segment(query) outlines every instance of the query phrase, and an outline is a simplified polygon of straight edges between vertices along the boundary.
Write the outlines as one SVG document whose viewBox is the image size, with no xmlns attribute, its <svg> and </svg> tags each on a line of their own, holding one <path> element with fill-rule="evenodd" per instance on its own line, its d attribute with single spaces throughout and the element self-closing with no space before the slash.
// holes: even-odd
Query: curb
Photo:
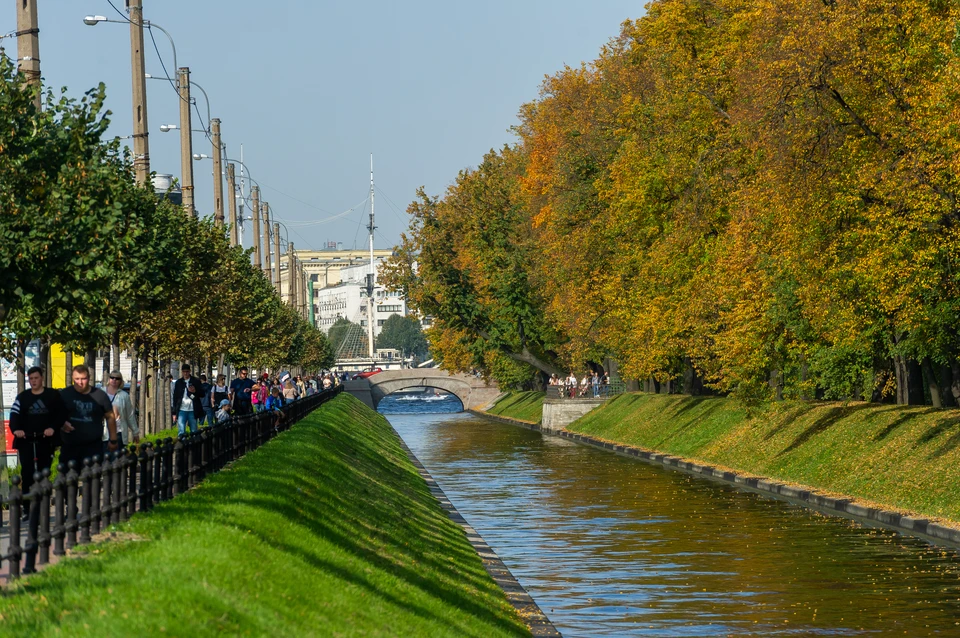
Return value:
<svg viewBox="0 0 960 638">
<path fill-rule="evenodd" d="M 634 446 L 621 444 L 562 429 L 558 430 L 544 429 L 540 425 L 468 409 L 472 415 L 505 424 L 517 426 L 562 438 L 654 464 L 716 481 L 806 507 L 828 515 L 838 516 L 915 537 L 935 545 L 960 549 L 960 530 L 941 525 L 924 518 L 856 502 L 853 498 L 828 496 L 817 492 L 814 488 L 786 484 L 776 480 L 734 471 L 721 470 L 711 465 L 656 451 Z"/>
<path fill-rule="evenodd" d="M 534 637 L 562 637 L 560 633 L 521 584 L 516 579 L 499 557 L 474 528 L 467 522 L 450 501 L 434 479 L 401 438 L 398 433 L 394 430 L 401 447 L 426 483 L 431 494 L 450 518 L 463 529 L 469 542 L 480 558 L 486 571 L 494 581 L 504 592 L 508 601 L 517 611 L 521 619 L 529 628 Z"/>
</svg>

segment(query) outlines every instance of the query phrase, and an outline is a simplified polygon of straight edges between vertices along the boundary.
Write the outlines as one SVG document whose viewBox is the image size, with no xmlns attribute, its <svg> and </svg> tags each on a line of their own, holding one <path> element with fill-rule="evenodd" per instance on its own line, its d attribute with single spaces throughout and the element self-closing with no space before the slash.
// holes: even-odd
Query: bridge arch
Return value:
<svg viewBox="0 0 960 638">
<path fill-rule="evenodd" d="M 483 380 L 471 375 L 450 373 L 439 368 L 418 369 L 388 370 L 373 375 L 363 380 L 345 382 L 345 389 L 375 410 L 382 399 L 393 392 L 413 387 L 433 387 L 455 394 L 465 409 L 484 407 L 492 402 L 499 394 L 499 388 L 494 384 L 488 384 Z"/>
<path fill-rule="evenodd" d="M 434 387 L 452 393 L 459 399 L 464 409 L 468 408 L 472 390 L 471 386 L 465 382 L 455 378 L 446 379 L 434 377 L 430 378 L 395 379 L 377 383 L 371 377 L 371 396 L 375 409 L 383 398 L 395 392 L 414 387 Z"/>
</svg>

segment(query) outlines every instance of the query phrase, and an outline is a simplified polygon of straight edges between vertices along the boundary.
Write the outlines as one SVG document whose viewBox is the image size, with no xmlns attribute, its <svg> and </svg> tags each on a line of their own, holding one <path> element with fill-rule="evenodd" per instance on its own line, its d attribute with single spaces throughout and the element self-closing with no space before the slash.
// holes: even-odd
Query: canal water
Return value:
<svg viewBox="0 0 960 638">
<path fill-rule="evenodd" d="M 892 532 L 870 528 L 700 478 L 463 413 L 434 413 L 461 407 L 455 397 L 429 401 L 388 397 L 379 407 L 463 515 L 492 547 L 565 636 L 960 636 L 960 558 L 956 551 L 937 548 Z"/>
</svg>

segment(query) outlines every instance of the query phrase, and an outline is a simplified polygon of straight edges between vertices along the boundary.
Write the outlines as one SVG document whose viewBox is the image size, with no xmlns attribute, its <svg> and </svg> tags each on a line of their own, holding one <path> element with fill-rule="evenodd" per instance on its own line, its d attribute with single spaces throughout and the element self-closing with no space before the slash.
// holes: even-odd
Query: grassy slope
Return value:
<svg viewBox="0 0 960 638">
<path fill-rule="evenodd" d="M 533 423 L 540 423 L 542 414 L 542 405 L 545 392 L 527 391 L 525 392 L 512 392 L 502 398 L 487 412 L 491 414 L 517 419 Z"/>
<path fill-rule="evenodd" d="M 445 515 L 403 453 L 385 420 L 345 393 L 288 432 L 185 495 L 131 521 L 121 529 L 143 540 L 106 543 L 79 559 L 65 561 L 35 576 L 0 600 L 0 632 L 9 635 L 174 635 L 211 636 L 223 634 L 276 635 L 455 636 L 528 635 L 527 631 L 485 570 L 461 529 Z"/>
<path fill-rule="evenodd" d="M 960 521 L 960 410 L 941 410 L 860 403 L 823 403 L 783 402 L 748 411 L 729 399 L 629 394 L 618 397 L 569 426 L 570 430 L 722 465 L 739 470 L 806 485 L 930 516 Z"/>
</svg>

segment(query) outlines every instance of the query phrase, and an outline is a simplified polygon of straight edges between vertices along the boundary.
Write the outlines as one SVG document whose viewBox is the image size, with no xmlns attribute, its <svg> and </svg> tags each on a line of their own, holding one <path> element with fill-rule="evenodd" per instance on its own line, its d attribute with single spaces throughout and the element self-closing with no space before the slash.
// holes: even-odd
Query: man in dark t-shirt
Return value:
<svg viewBox="0 0 960 638">
<path fill-rule="evenodd" d="M 78 473 L 82 468 L 83 458 L 101 454 L 103 450 L 102 437 L 106 420 L 109 435 L 108 452 L 117 451 L 118 443 L 115 415 L 109 398 L 103 390 L 89 386 L 89 370 L 84 364 L 73 367 L 72 374 L 73 385 L 61 391 L 61 396 L 66 409 L 67 418 L 61 430 L 62 445 L 60 457 L 60 463 L 67 465 L 71 460 L 76 461 Z"/>
<path fill-rule="evenodd" d="M 230 396 L 233 407 L 233 414 L 240 416 L 247 415 L 252 413 L 252 389 L 254 385 L 254 381 L 248 378 L 248 369 L 242 366 L 239 370 L 239 378 L 232 380 L 230 387 Z"/>
<path fill-rule="evenodd" d="M 38 367 L 32 367 L 26 372 L 30 388 L 17 396 L 11 408 L 9 426 L 14 438 L 13 447 L 17 450 L 22 472 L 21 490 L 28 494 L 34 480 L 34 473 L 50 468 L 62 425 L 66 417 L 64 405 L 59 391 L 44 387 L 43 370 Z"/>
</svg>

